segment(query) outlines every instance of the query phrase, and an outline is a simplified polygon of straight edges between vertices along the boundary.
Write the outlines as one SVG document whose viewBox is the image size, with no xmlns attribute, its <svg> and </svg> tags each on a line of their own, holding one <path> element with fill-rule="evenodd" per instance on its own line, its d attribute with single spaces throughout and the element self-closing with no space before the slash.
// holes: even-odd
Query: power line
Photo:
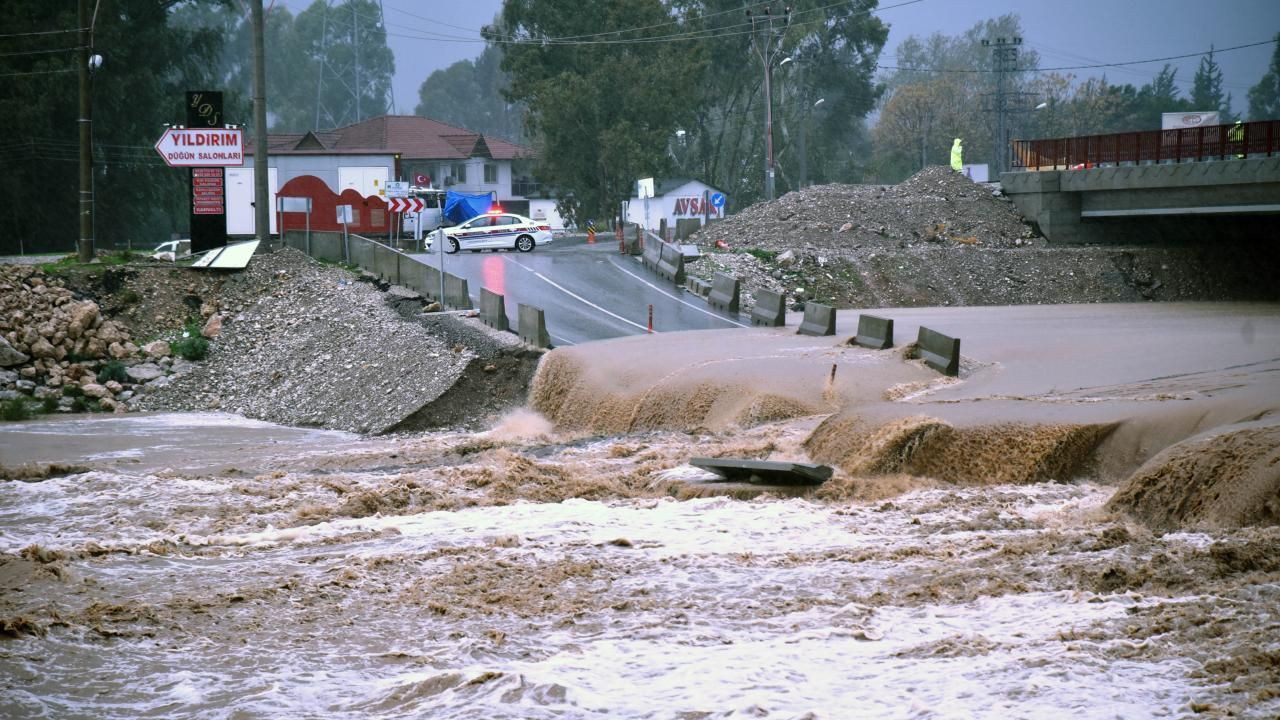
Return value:
<svg viewBox="0 0 1280 720">
<path fill-rule="evenodd" d="M 0 74 L 0 78 L 37 75 L 56 74 L 77 72 L 77 68 L 70 68 L 66 69 L 41 71 L 34 71 Z"/>
<path fill-rule="evenodd" d="M 1209 51 L 1196 52 L 1172 56 L 1120 62 L 1041 68 L 1030 68 L 1019 72 L 1050 72 L 1067 70 L 1094 69 L 1113 67 L 1119 68 L 1127 66 L 1189 58 L 1207 55 Z M 971 74 L 993 73 L 998 71 L 990 68 L 919 68 L 884 65 L 877 64 L 876 69 L 910 72 L 950 73 Z M 1266 45 L 1274 44 L 1278 41 L 1274 39 L 1223 48 L 1215 48 L 1211 51 L 1215 54 Z"/>
<path fill-rule="evenodd" d="M 61 30 L 39 31 L 16 33 L 0 34 L 0 38 L 23 37 L 58 34 L 78 33 L 87 28 L 75 28 L 73 29 Z"/>
<path fill-rule="evenodd" d="M 72 47 L 43 50 L 23 51 L 7 53 L 0 53 L 0 57 L 12 57 L 47 54 L 66 52 L 77 51 L 84 48 L 82 46 L 76 46 Z"/>
<path fill-rule="evenodd" d="M 588 45 L 622 45 L 695 40 L 750 35 L 752 31 L 750 22 L 743 22 L 721 27 L 690 29 L 663 35 L 638 38 L 590 39 L 578 39 L 635 31 L 642 28 L 628 28 L 581 36 L 529 37 L 500 36 L 469 38 L 412 28 L 417 34 L 386 32 L 388 36 L 445 42 L 510 44 L 515 45 L 573 46 Z M 858 0 L 844 0 L 815 8 L 794 12 L 793 16 L 814 15 Z M 871 14 L 919 3 L 926 0 L 906 0 L 893 5 L 862 11 Z M 797 26 L 810 25 L 827 22 L 826 16 L 803 22 L 792 22 Z M 648 27 L 658 27 L 685 22 L 681 20 Z M 731 12 L 741 12 L 740 8 Z"/>
</svg>

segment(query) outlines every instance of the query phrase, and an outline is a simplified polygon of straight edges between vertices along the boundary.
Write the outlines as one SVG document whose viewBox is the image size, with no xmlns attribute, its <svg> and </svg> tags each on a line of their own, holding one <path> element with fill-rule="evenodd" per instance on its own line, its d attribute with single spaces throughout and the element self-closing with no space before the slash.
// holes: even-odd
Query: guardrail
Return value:
<svg viewBox="0 0 1280 720">
<path fill-rule="evenodd" d="M 1280 119 L 1255 122 L 1165 130 L 1144 131 L 1062 138 L 1013 141 L 1013 168 L 1024 170 L 1082 169 L 1104 166 L 1170 163 L 1189 161 L 1223 160 L 1259 156 L 1269 157 L 1280 152 Z"/>
</svg>

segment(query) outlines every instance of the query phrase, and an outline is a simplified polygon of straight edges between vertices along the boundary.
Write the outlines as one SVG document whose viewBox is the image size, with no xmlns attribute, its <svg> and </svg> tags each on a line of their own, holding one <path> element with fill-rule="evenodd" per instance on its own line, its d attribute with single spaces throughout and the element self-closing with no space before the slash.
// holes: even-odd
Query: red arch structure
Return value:
<svg viewBox="0 0 1280 720">
<path fill-rule="evenodd" d="M 322 179 L 312 175 L 302 175 L 289 180 L 278 192 L 276 197 L 309 197 L 312 201 L 311 206 L 310 229 L 321 231 L 341 231 L 342 225 L 337 222 L 336 209 L 338 205 L 350 205 L 352 209 L 352 221 L 347 227 L 350 232 L 371 235 L 389 235 L 391 227 L 391 214 L 385 200 L 377 196 L 363 197 L 356 191 L 349 188 L 335 194 Z M 282 212 L 279 219 L 286 230 L 299 230 L 307 225 L 306 212 Z"/>
</svg>

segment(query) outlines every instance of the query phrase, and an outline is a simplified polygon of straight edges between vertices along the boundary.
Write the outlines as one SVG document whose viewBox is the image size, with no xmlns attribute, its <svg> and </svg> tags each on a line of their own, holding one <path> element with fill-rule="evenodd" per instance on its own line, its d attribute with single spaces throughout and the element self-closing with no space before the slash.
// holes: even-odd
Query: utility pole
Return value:
<svg viewBox="0 0 1280 720">
<path fill-rule="evenodd" d="M 269 180 L 268 137 L 266 117 L 265 65 L 264 56 L 264 18 L 262 0 L 252 0 L 253 84 L 253 106 L 255 147 L 254 151 L 255 223 L 256 238 L 264 244 L 269 240 L 271 212 L 270 199 L 267 187 Z"/>
<path fill-rule="evenodd" d="M 361 110 L 361 101 L 362 89 L 360 81 L 359 26 L 355 3 L 351 1 L 352 21 L 352 36 L 354 71 L 354 87 L 356 115 L 355 120 L 358 124 L 362 119 Z"/>
<path fill-rule="evenodd" d="M 90 14 L 88 0 L 78 0 L 79 46 L 79 113 L 78 122 L 79 144 L 79 236 L 77 247 L 78 260 L 82 263 L 91 262 L 94 256 L 93 214 L 94 204 L 92 181 L 92 117 L 90 68 L 91 44 Z"/>
<path fill-rule="evenodd" d="M 996 124 L 993 146 L 996 177 L 1009 170 L 1008 146 L 1009 138 L 1009 121 L 1011 112 L 1026 112 L 1030 93 L 1010 91 L 1007 82 L 1008 74 L 1017 70 L 1017 60 L 1022 38 L 1014 36 L 1010 38 L 998 37 L 994 40 L 985 39 L 981 41 L 983 46 L 992 47 L 993 69 L 996 75 L 996 87 L 994 95 L 988 94 L 988 106 L 984 109 L 988 112 L 995 112 Z"/>
<path fill-rule="evenodd" d="M 791 10 L 790 6 L 785 6 L 782 15 L 773 13 L 771 4 L 766 4 L 763 10 L 754 13 L 749 9 L 745 12 L 752 25 L 752 45 L 762 62 L 764 74 L 765 116 L 765 178 L 764 185 L 766 201 L 774 199 L 774 182 L 775 178 L 772 130 L 771 71 L 774 59 L 781 53 L 781 42 L 786 29 L 789 24 Z"/>
</svg>

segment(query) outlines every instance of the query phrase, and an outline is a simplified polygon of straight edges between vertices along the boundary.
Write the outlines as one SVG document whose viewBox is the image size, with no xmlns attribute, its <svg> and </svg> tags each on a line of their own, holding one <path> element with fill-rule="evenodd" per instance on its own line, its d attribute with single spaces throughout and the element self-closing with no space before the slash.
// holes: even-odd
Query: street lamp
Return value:
<svg viewBox="0 0 1280 720">
<path fill-rule="evenodd" d="M 802 188 L 807 185 L 807 159 L 806 138 L 810 115 L 812 110 L 825 103 L 825 97 L 816 100 L 813 104 L 804 108 L 804 116 L 801 122 L 799 150 L 800 160 L 800 171 L 799 186 Z"/>
<path fill-rule="evenodd" d="M 789 23 L 791 10 L 790 6 L 785 6 L 781 16 L 773 14 L 771 6 L 767 4 L 762 11 L 754 13 L 749 9 L 745 12 L 752 25 L 753 47 L 761 60 L 764 72 L 765 110 L 765 152 L 766 156 L 765 189 L 765 198 L 767 202 L 774 198 L 774 165 L 772 131 L 771 70 L 774 58 L 780 53 L 782 36 Z M 763 28 L 763 39 L 760 43 L 755 42 L 757 28 Z M 790 58 L 781 61 L 784 65 Z"/>
</svg>

